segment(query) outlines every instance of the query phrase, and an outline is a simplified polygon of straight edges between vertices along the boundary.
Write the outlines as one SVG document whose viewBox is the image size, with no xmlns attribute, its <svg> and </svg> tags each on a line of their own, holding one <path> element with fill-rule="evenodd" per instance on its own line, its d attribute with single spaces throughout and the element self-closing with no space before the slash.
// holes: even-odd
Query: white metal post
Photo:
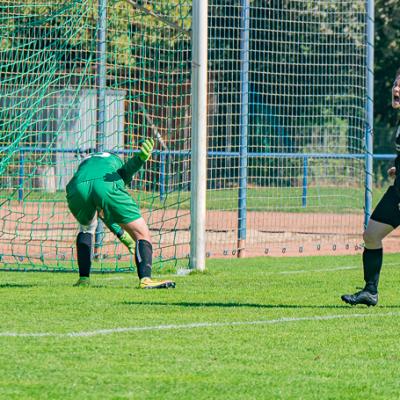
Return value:
<svg viewBox="0 0 400 400">
<path fill-rule="evenodd" d="M 375 13 L 375 5 L 374 0 L 367 0 L 367 51 L 366 70 L 367 78 L 366 82 L 367 86 L 366 105 L 366 117 L 367 117 L 365 133 L 365 146 L 366 150 L 365 167 L 366 172 L 365 181 L 365 201 L 364 224 L 365 228 L 367 225 L 371 214 L 372 206 L 372 190 L 373 184 L 372 180 L 373 174 L 373 140 L 374 118 L 374 103 L 373 99 L 374 95 L 374 37 L 375 33 L 374 29 Z"/>
<path fill-rule="evenodd" d="M 208 53 L 208 0 L 193 0 L 192 7 L 192 118 L 191 168 L 191 235 L 190 268 L 196 269 L 201 271 L 205 269 L 205 239 L 206 217 L 206 191 L 207 169 L 207 71 Z"/>
</svg>

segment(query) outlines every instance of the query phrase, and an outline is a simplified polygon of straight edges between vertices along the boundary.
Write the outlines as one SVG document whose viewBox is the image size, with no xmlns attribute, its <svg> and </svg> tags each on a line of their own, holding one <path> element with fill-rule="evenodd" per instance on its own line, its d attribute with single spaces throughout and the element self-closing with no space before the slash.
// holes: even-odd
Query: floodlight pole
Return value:
<svg viewBox="0 0 400 400">
<path fill-rule="evenodd" d="M 365 156 L 365 168 L 366 172 L 365 181 L 365 200 L 364 223 L 365 228 L 367 225 L 371 214 L 372 206 L 372 194 L 373 158 L 373 134 L 374 120 L 373 116 L 374 110 L 373 98 L 374 94 L 374 29 L 375 11 L 374 0 L 367 0 L 367 27 L 366 31 L 367 41 L 367 59 L 366 72 L 367 76 L 366 82 L 367 86 L 366 103 L 365 107 L 366 111 L 365 142 L 366 153 Z"/>
<path fill-rule="evenodd" d="M 204 0 L 193 0 L 192 7 L 193 12 L 192 19 L 192 133 L 191 156 L 191 235 L 190 268 L 204 271 L 205 265 L 206 198 L 207 164 L 207 76 L 208 72 L 207 68 L 208 58 L 208 1 Z"/>
</svg>

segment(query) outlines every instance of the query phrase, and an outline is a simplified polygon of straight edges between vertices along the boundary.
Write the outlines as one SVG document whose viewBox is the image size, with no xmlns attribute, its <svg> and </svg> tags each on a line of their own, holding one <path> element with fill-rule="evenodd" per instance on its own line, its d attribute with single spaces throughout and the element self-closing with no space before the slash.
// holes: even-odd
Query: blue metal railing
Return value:
<svg viewBox="0 0 400 400">
<path fill-rule="evenodd" d="M 348 154 L 326 153 L 276 153 L 266 152 L 262 153 L 256 152 L 247 152 L 247 158 L 269 158 L 302 159 L 303 163 L 302 194 L 302 206 L 307 207 L 307 197 L 309 173 L 309 159 L 365 159 L 366 154 Z M 18 200 L 22 202 L 24 193 L 25 167 L 25 153 L 72 153 L 78 155 L 82 154 L 86 151 L 80 149 L 72 148 L 61 149 L 57 148 L 48 148 L 22 147 L 18 149 L 20 155 L 19 159 L 18 196 Z M 166 186 L 167 165 L 171 156 L 175 156 L 181 158 L 186 158 L 190 157 L 190 151 L 177 151 L 171 150 L 167 151 L 161 150 L 156 150 L 152 153 L 158 158 L 160 163 L 159 170 L 160 182 L 159 180 L 160 193 L 160 197 L 163 201 L 167 193 Z M 222 157 L 239 158 L 241 152 L 208 151 L 208 157 Z M 393 154 L 373 154 L 374 160 L 392 160 L 397 156 Z M 114 153 L 119 154 L 131 155 L 139 151 L 137 150 L 118 150 Z M 0 151 L 4 150 L 7 148 L 0 146 Z"/>
</svg>

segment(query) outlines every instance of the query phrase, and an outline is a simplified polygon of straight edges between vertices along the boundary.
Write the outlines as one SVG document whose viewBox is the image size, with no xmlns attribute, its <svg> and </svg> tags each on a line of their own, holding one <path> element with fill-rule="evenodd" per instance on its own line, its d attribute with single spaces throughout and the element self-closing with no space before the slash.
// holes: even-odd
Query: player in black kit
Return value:
<svg viewBox="0 0 400 400">
<path fill-rule="evenodd" d="M 390 186 L 376 207 L 371 216 L 363 236 L 365 245 L 363 255 L 363 264 L 365 287 L 360 291 L 353 294 L 348 294 L 341 296 L 342 301 L 352 305 L 363 304 L 370 306 L 375 306 L 378 301 L 378 285 L 383 256 L 382 241 L 387 235 L 400 225 L 400 123 L 397 128 L 395 144 L 397 156 L 395 160 L 395 166 L 388 170 L 389 176 L 395 178 L 394 184 Z M 396 109 L 400 109 L 400 71 L 398 69 L 392 91 L 392 107 Z"/>
</svg>

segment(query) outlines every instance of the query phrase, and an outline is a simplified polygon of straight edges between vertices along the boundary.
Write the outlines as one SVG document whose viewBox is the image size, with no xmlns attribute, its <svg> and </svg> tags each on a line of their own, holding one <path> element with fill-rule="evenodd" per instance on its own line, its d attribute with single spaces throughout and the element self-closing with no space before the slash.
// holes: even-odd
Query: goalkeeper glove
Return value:
<svg viewBox="0 0 400 400">
<path fill-rule="evenodd" d="M 138 155 L 141 160 L 145 162 L 146 161 L 150 158 L 154 147 L 154 140 L 151 138 L 147 138 L 140 147 L 140 151 Z"/>
<path fill-rule="evenodd" d="M 135 242 L 129 234 L 128 232 L 124 231 L 122 235 L 117 237 L 119 238 L 119 240 L 126 246 L 131 254 L 134 254 L 135 248 Z"/>
</svg>

